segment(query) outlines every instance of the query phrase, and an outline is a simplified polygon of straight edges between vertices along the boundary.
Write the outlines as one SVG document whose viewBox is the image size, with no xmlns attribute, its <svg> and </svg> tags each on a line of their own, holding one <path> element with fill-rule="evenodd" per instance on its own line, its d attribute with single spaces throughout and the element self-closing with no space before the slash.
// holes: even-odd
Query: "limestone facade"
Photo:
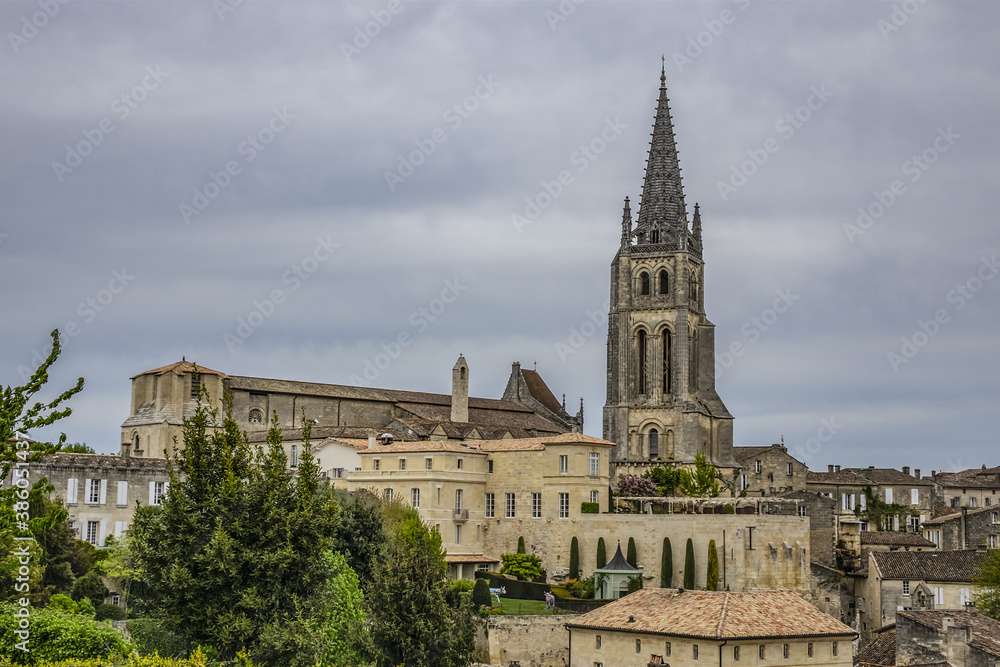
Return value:
<svg viewBox="0 0 1000 667">
<path fill-rule="evenodd" d="M 958 550 L 984 547 L 992 549 L 1000 548 L 1000 507 L 991 506 L 973 510 L 963 506 L 958 512 L 940 516 L 925 522 L 924 536 L 942 550 Z"/>
<path fill-rule="evenodd" d="M 805 490 L 808 470 L 805 464 L 791 456 L 784 445 L 776 444 L 765 447 L 733 447 L 734 455 L 741 467 L 736 489 L 747 495 L 760 496 L 776 495 Z"/>
</svg>

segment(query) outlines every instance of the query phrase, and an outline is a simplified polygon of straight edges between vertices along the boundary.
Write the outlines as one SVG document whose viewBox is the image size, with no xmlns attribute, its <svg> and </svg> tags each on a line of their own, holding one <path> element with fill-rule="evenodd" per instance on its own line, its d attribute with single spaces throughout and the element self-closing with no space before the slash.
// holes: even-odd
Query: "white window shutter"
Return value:
<svg viewBox="0 0 1000 667">
<path fill-rule="evenodd" d="M 919 505 L 919 490 L 915 488 L 911 490 L 911 505 Z"/>
<path fill-rule="evenodd" d="M 127 528 L 127 522 L 123 521 L 116 521 L 114 535 L 116 539 L 120 539 L 123 534 Z"/>
<path fill-rule="evenodd" d="M 78 478 L 69 478 L 67 482 L 67 505 L 76 505 L 78 501 Z"/>
<path fill-rule="evenodd" d="M 108 481 L 105 479 L 100 480 L 99 495 L 99 504 L 103 505 L 106 504 L 107 489 L 107 485 Z"/>
<path fill-rule="evenodd" d="M 862 510 L 865 510 L 866 508 L 867 497 L 865 493 L 861 493 L 859 497 L 860 499 L 860 506 Z"/>
<path fill-rule="evenodd" d="M 148 504 L 153 506 L 154 502 L 155 486 L 155 482 L 150 481 L 149 484 L 149 495 Z"/>
<path fill-rule="evenodd" d="M 128 502 L 128 481 L 117 481 L 117 500 L 116 504 L 119 506 L 127 506 Z"/>
<path fill-rule="evenodd" d="M 106 528 L 107 520 L 101 520 L 100 523 L 99 533 L 98 546 L 105 546 L 106 538 Z"/>
<path fill-rule="evenodd" d="M 163 488 L 161 500 L 161 504 L 165 501 L 167 494 L 169 486 L 169 479 L 168 481 L 164 481 L 163 486 Z"/>
<path fill-rule="evenodd" d="M 856 496 L 853 492 L 850 497 L 850 508 L 848 509 L 854 510 L 856 506 Z"/>
<path fill-rule="evenodd" d="M 85 479 L 84 492 L 84 504 L 90 504 L 90 498 L 91 480 L 89 479 Z"/>
</svg>

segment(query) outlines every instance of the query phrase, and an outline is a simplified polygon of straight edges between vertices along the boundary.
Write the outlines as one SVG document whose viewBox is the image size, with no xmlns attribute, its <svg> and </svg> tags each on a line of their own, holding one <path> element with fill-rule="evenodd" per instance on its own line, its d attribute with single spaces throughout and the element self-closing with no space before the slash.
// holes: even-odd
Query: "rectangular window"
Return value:
<svg viewBox="0 0 1000 667">
<path fill-rule="evenodd" d="M 127 507 L 128 503 L 128 481 L 117 481 L 117 494 L 116 505 L 119 507 Z"/>
<path fill-rule="evenodd" d="M 596 649 L 600 650 L 601 648 L 602 642 L 601 635 L 596 635 Z"/>
<path fill-rule="evenodd" d="M 455 524 L 455 545 L 461 545 L 462 529 L 462 524 Z"/>
<path fill-rule="evenodd" d="M 833 657 L 838 655 L 838 642 L 834 641 L 833 643 L 832 641 L 832 653 Z"/>
<path fill-rule="evenodd" d="M 748 478 L 746 474 L 742 474 L 740 477 L 740 490 L 746 490 L 748 487 Z"/>
<path fill-rule="evenodd" d="M 86 531 L 85 540 L 93 546 L 99 546 L 98 540 L 100 521 L 87 521 L 86 526 Z"/>
<path fill-rule="evenodd" d="M 641 651 L 641 639 L 636 639 L 635 642 L 635 649 L 636 653 L 640 653 Z"/>
<path fill-rule="evenodd" d="M 380 459 L 374 459 L 373 462 L 373 468 L 376 472 L 380 470 Z"/>
<path fill-rule="evenodd" d="M 388 487 L 385 491 L 385 497 L 387 501 L 392 502 L 394 494 L 393 489 Z"/>
<path fill-rule="evenodd" d="M 903 581 L 902 584 L 902 595 L 907 596 L 911 595 L 910 594 L 910 582 L 908 581 Z"/>
<path fill-rule="evenodd" d="M 977 507 L 977 499 L 974 497 L 970 497 L 969 501 L 969 505 L 972 509 L 973 508 Z"/>
<path fill-rule="evenodd" d="M 758 646 L 758 659 L 760 660 L 764 660 L 765 656 L 765 645 L 762 644 Z"/>
<path fill-rule="evenodd" d="M 756 460 L 754 464 L 754 472 L 759 475 L 762 471 L 762 467 L 761 462 L 760 460 Z"/>
<path fill-rule="evenodd" d="M 788 660 L 789 656 L 789 644 L 785 643 L 787 644 L 783 644 L 783 658 Z"/>
<path fill-rule="evenodd" d="M 893 503 L 893 490 L 891 487 L 885 489 L 885 502 L 891 504 Z"/>
<path fill-rule="evenodd" d="M 163 499 L 165 492 L 165 482 L 159 481 L 155 482 L 151 482 L 151 492 L 150 505 L 158 505 L 162 504 Z"/>
<path fill-rule="evenodd" d="M 599 475 L 599 460 L 600 458 L 599 453 L 590 453 L 589 457 L 590 471 L 590 476 L 595 476 Z"/>
<path fill-rule="evenodd" d="M 420 488 L 412 488 L 411 491 L 411 503 L 414 508 L 419 508 L 420 504 Z"/>
<path fill-rule="evenodd" d="M 696 643 L 693 646 L 693 659 L 698 661 L 699 657 L 699 647 Z"/>
<path fill-rule="evenodd" d="M 457 461 L 457 468 L 458 470 L 462 470 L 464 466 L 464 461 L 462 458 L 458 458 Z"/>
<path fill-rule="evenodd" d="M 87 479 L 87 496 L 86 504 L 98 504 L 100 497 L 100 490 L 101 480 L 95 479 Z"/>
<path fill-rule="evenodd" d="M 598 503 L 599 501 L 599 492 L 593 489 L 590 493 L 590 502 L 593 503 Z"/>
<path fill-rule="evenodd" d="M 120 604 L 120 599 L 121 599 L 119 594 L 112 594 L 111 597 L 111 604 L 117 606 L 121 605 Z"/>
<path fill-rule="evenodd" d="M 793 474 L 793 464 L 789 461 L 786 465 L 786 475 L 788 476 L 792 476 Z"/>
<path fill-rule="evenodd" d="M 298 444 L 292 444 L 290 448 L 291 453 L 290 458 L 289 466 L 292 468 L 296 468 L 298 464 Z"/>
<path fill-rule="evenodd" d="M 812 644 L 811 642 L 807 644 L 807 653 L 808 657 L 812 658 L 813 656 L 813 642 Z"/>
<path fill-rule="evenodd" d="M 665 655 L 668 657 L 672 656 L 671 655 L 671 642 L 666 642 L 665 649 Z"/>
<path fill-rule="evenodd" d="M 428 470 L 432 470 L 433 466 L 433 458 L 431 457 L 426 457 L 425 460 L 425 469 Z"/>
<path fill-rule="evenodd" d="M 455 510 L 457 511 L 462 509 L 463 491 L 462 489 L 457 489 L 455 493 Z"/>
<path fill-rule="evenodd" d="M 964 608 L 965 607 L 970 605 L 971 603 L 970 588 L 960 588 L 960 606 Z"/>
<path fill-rule="evenodd" d="M 800 505 L 797 507 L 798 515 L 798 516 L 803 517 L 807 516 L 807 509 L 805 505 Z"/>
<path fill-rule="evenodd" d="M 738 646 L 734 646 L 733 649 L 733 660 L 735 661 L 739 661 L 740 659 L 740 647 Z"/>
<path fill-rule="evenodd" d="M 568 455 L 559 455 L 559 470 L 560 474 L 568 474 Z"/>
<path fill-rule="evenodd" d="M 399 458 L 399 463 L 398 468 L 401 472 L 406 470 L 406 458 L 402 457 Z"/>
<path fill-rule="evenodd" d="M 995 535 L 990 535 L 988 536 L 988 540 L 989 548 L 992 549 L 996 549 L 997 547 L 997 536 Z"/>
<path fill-rule="evenodd" d="M 911 505 L 919 505 L 919 490 L 915 488 L 910 489 L 910 497 L 911 495 L 910 501 Z"/>
<path fill-rule="evenodd" d="M 861 510 L 865 510 L 866 509 L 867 497 L 866 495 L 863 491 L 859 496 L 859 502 Z M 861 529 L 864 530 L 866 529 Z"/>
<path fill-rule="evenodd" d="M 934 601 L 936 607 L 941 607 L 944 603 L 944 591 L 943 587 L 934 587 Z"/>
<path fill-rule="evenodd" d="M 514 493 L 505 493 L 505 514 L 506 518 L 514 518 L 516 510 L 516 501 Z"/>
<path fill-rule="evenodd" d="M 541 493 L 532 493 L 532 518 L 541 518 L 542 514 L 541 497 Z"/>
<path fill-rule="evenodd" d="M 485 496 L 485 514 L 486 518 L 495 518 L 495 493 L 486 493 Z"/>
<path fill-rule="evenodd" d="M 493 474 L 494 470 L 494 462 L 492 459 L 487 461 L 487 463 L 488 471 L 487 469 L 488 474 Z"/>
<path fill-rule="evenodd" d="M 559 493 L 559 518 L 569 518 L 569 493 Z"/>
</svg>

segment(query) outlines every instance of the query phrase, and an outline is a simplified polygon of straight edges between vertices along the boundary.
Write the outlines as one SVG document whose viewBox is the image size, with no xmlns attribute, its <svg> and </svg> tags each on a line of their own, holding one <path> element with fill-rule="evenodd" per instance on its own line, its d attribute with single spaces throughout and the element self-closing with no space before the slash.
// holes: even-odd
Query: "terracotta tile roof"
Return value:
<svg viewBox="0 0 1000 667">
<path fill-rule="evenodd" d="M 1000 657 L 1000 621 L 991 618 L 974 612 L 951 610 L 913 610 L 909 611 L 896 611 L 897 615 L 944 634 L 944 618 L 950 617 L 956 626 L 965 627 L 971 624 L 972 628 L 972 637 L 968 645 L 986 652 L 995 657 Z"/>
<path fill-rule="evenodd" d="M 973 550 L 958 550 L 954 551 L 934 551 L 918 552 L 914 551 L 872 552 L 871 557 L 880 576 L 884 579 L 900 579 L 949 582 L 971 582 L 977 570 L 989 554 Z"/>
<path fill-rule="evenodd" d="M 474 441 L 470 444 L 480 445 L 484 451 L 509 451 L 544 450 L 546 445 L 559 445 L 580 444 L 605 446 L 612 447 L 615 443 L 580 433 L 563 433 L 558 435 L 552 436 L 533 438 Z"/>
<path fill-rule="evenodd" d="M 405 453 L 428 452 L 452 452 L 466 454 L 478 454 L 486 456 L 486 452 L 478 450 L 475 446 L 471 446 L 450 440 L 419 440 L 415 441 L 395 442 L 388 445 L 377 444 L 375 449 L 366 449 L 360 452 L 361 454 Z"/>
<path fill-rule="evenodd" d="M 895 629 L 879 633 L 865 648 L 864 648 L 855 656 L 854 663 L 855 667 L 895 667 L 896 647 Z"/>
<path fill-rule="evenodd" d="M 868 479 L 854 471 L 847 469 L 836 472 L 818 472 L 808 471 L 806 479 L 807 483 L 818 484 L 834 484 L 864 486 L 872 484 Z"/>
<path fill-rule="evenodd" d="M 379 435 L 385 430 L 367 427 L 333 426 L 317 426 L 312 429 L 311 439 L 314 443 L 325 438 L 350 439 L 357 439 L 367 441 L 367 436 L 372 433 Z M 281 432 L 283 441 L 301 441 L 303 436 L 303 428 L 282 428 Z M 265 442 L 268 430 L 265 428 L 249 432 L 248 436 L 250 443 Z M 393 433 L 394 437 L 402 439 L 403 433 Z"/>
<path fill-rule="evenodd" d="M 914 546 L 933 548 L 935 544 L 916 533 L 892 531 L 860 531 L 860 541 L 862 545 Z"/>
<path fill-rule="evenodd" d="M 857 633 L 788 590 L 734 592 L 688 591 L 680 593 L 673 589 L 650 588 L 640 590 L 574 619 L 565 626 L 712 639 L 735 639 L 827 636 L 852 637 Z"/>
<path fill-rule="evenodd" d="M 145 375 L 163 375 L 171 372 L 177 375 L 193 372 L 196 367 L 195 363 L 184 361 L 179 362 L 144 372 L 130 378 L 133 379 Z M 197 372 L 202 375 L 216 375 L 225 378 L 229 377 L 224 373 L 213 370 L 203 366 L 197 365 Z"/>
<path fill-rule="evenodd" d="M 960 510 L 938 516 L 932 519 L 928 519 L 923 522 L 924 526 L 931 525 L 940 525 L 947 522 L 959 519 L 963 513 Z M 971 516 L 990 511 L 1000 511 L 1000 507 L 993 506 L 995 507 L 986 507 L 974 509 L 967 509 L 967 515 Z"/>
</svg>

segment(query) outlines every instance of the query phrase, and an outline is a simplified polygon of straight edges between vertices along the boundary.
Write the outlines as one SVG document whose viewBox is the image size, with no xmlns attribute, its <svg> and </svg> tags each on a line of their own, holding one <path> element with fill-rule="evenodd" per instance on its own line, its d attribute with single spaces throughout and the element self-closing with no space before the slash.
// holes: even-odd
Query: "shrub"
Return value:
<svg viewBox="0 0 1000 667">
<path fill-rule="evenodd" d="M 492 601 L 489 590 L 489 583 L 487 579 L 483 578 L 478 578 L 475 582 L 472 595 L 472 604 L 474 608 L 478 610 L 482 607 L 492 607 Z"/>
<path fill-rule="evenodd" d="M 580 573 L 579 570 L 579 545 L 577 537 L 575 536 L 572 538 L 571 545 L 569 567 L 569 577 L 574 580 L 579 578 Z"/>
<path fill-rule="evenodd" d="M 694 589 L 695 583 L 695 559 L 692 539 L 688 537 L 686 545 L 684 576 L 684 588 L 689 589 Z"/>
<path fill-rule="evenodd" d="M 542 572 L 542 567 L 541 560 L 538 556 L 527 554 L 502 554 L 501 559 L 502 565 L 500 573 L 513 575 L 520 580 L 530 581 L 539 577 Z"/>
<path fill-rule="evenodd" d="M 517 553 L 520 554 L 526 554 L 526 549 L 524 537 L 520 536 L 518 540 Z"/>
<path fill-rule="evenodd" d="M 581 502 L 581 514 L 600 514 L 600 504 L 593 502 Z"/>
<path fill-rule="evenodd" d="M 96 613 L 96 609 L 90 598 L 84 597 L 77 603 L 79 608 L 79 613 L 86 616 L 94 617 Z"/>
<path fill-rule="evenodd" d="M 111 661 L 122 660 L 131 653 L 132 647 L 115 631 L 82 614 L 73 614 L 50 608 L 32 609 L 30 635 L 27 641 L 28 654 L 33 661 L 39 662 L 101 658 Z M 0 608 L 0 656 L 22 656 L 26 654 L 15 646 L 22 640 L 13 632 L 18 626 L 18 619 L 14 617 L 15 605 L 7 604 Z"/>
<path fill-rule="evenodd" d="M 628 593 L 632 593 L 639 590 L 643 588 L 643 580 L 641 576 L 635 576 L 629 578 L 628 583 Z"/>
<path fill-rule="evenodd" d="M 606 548 L 604 537 L 600 537 L 598 542 L 597 551 L 597 568 L 599 569 L 604 567 L 607 563 Z"/>
<path fill-rule="evenodd" d="M 99 621 L 108 620 L 124 620 L 126 617 L 126 613 L 124 609 L 117 605 L 103 603 L 98 605 L 95 612 L 95 620 Z"/>
<path fill-rule="evenodd" d="M 79 605 L 69 597 L 63 594 L 53 594 L 49 601 L 49 608 L 70 613 L 79 613 Z"/>
<path fill-rule="evenodd" d="M 147 656 L 155 654 L 169 658 L 179 657 L 185 655 L 185 643 L 182 637 L 162 627 L 158 621 L 148 618 L 129 620 L 128 625 L 128 631 L 140 656 Z"/>
<path fill-rule="evenodd" d="M 634 567 L 637 567 L 637 556 L 636 547 L 635 543 L 634 538 L 630 537 L 628 542 L 626 559 L 628 563 Z"/>
<path fill-rule="evenodd" d="M 669 538 L 664 537 L 663 542 L 661 558 L 661 587 L 666 588 L 672 587 L 672 579 L 673 569 L 671 544 Z"/>
<path fill-rule="evenodd" d="M 718 589 L 718 574 L 719 568 L 718 555 L 715 540 L 710 540 L 708 550 L 706 590 L 714 591 Z"/>
<path fill-rule="evenodd" d="M 724 507 L 723 513 L 726 514 L 735 514 L 736 512 L 734 506 L 730 504 L 726 504 Z"/>
<path fill-rule="evenodd" d="M 88 598 L 93 602 L 100 604 L 109 595 L 109 591 L 104 584 L 97 569 L 90 570 L 86 575 L 77 579 L 74 583 L 71 594 L 72 599 L 78 602 L 83 598 Z"/>
</svg>

